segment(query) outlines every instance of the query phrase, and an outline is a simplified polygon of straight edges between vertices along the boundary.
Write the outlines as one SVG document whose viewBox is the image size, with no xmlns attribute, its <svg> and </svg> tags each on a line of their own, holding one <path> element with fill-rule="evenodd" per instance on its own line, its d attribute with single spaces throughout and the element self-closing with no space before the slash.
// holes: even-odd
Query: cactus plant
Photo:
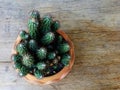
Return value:
<svg viewBox="0 0 120 90">
<path fill-rule="evenodd" d="M 17 53 L 12 56 L 12 60 L 14 61 L 14 67 L 19 70 L 19 72 L 20 76 L 24 76 L 28 74 L 28 73 L 33 75 L 38 79 L 40 79 L 44 77 L 45 76 L 49 76 L 55 74 L 60 71 L 63 67 L 69 65 L 70 57 L 69 53 L 70 49 L 70 47 L 68 43 L 57 31 L 60 27 L 60 25 L 59 21 L 53 21 L 51 17 L 50 16 L 46 16 L 42 18 L 40 18 L 40 15 L 38 11 L 36 10 L 34 10 L 30 12 L 30 17 L 28 21 L 28 33 L 25 31 L 21 31 L 19 34 L 21 41 L 16 45 L 16 49 Z"/>
<path fill-rule="evenodd" d="M 59 21 L 54 21 L 51 26 L 53 32 L 54 31 L 55 31 L 59 29 L 60 28 L 60 24 Z"/>
<path fill-rule="evenodd" d="M 62 43 L 63 39 L 62 36 L 58 35 L 57 39 L 56 39 L 58 44 Z"/>
<path fill-rule="evenodd" d="M 22 61 L 23 65 L 27 66 L 28 67 L 32 67 L 32 66 L 34 63 L 34 59 L 32 55 L 28 54 L 27 54 L 23 56 L 23 60 Z"/>
<path fill-rule="evenodd" d="M 24 76 L 28 74 L 29 73 L 29 69 L 27 67 L 23 66 L 19 69 L 19 74 L 20 76 Z"/>
<path fill-rule="evenodd" d="M 39 26 L 39 22 L 33 18 L 29 20 L 28 23 L 28 27 L 29 33 L 31 37 L 31 38 L 36 39 L 37 39 L 38 28 Z"/>
<path fill-rule="evenodd" d="M 42 46 L 39 50 L 38 48 L 37 55 L 40 60 L 45 59 L 47 54 L 47 50 L 43 47 Z"/>
<path fill-rule="evenodd" d="M 42 70 L 45 69 L 46 65 L 44 62 L 38 62 L 40 63 L 36 63 L 38 64 L 36 65 L 38 69 L 38 70 Z"/>
<path fill-rule="evenodd" d="M 21 43 L 17 45 L 16 49 L 19 54 L 22 55 L 26 54 L 28 50 L 25 43 Z"/>
<path fill-rule="evenodd" d="M 12 60 L 15 62 L 19 62 L 22 58 L 19 54 L 15 54 L 13 55 L 12 56 Z"/>
<path fill-rule="evenodd" d="M 20 62 L 14 62 L 14 68 L 19 69 L 21 69 L 22 65 L 22 63 Z"/>
<path fill-rule="evenodd" d="M 29 38 L 29 36 L 25 31 L 21 31 L 20 34 L 21 39 L 23 39 L 24 40 Z"/>
<path fill-rule="evenodd" d="M 42 19 L 41 24 L 41 31 L 42 33 L 46 33 L 50 31 L 51 30 L 52 18 L 50 16 L 46 16 Z"/>
<path fill-rule="evenodd" d="M 36 51 L 38 48 L 37 42 L 35 40 L 31 39 L 29 42 L 29 49 L 34 52 L 36 52 Z"/>
<path fill-rule="evenodd" d="M 40 15 L 38 11 L 36 10 L 32 10 L 30 13 L 30 18 L 35 18 L 33 19 L 39 20 L 40 19 Z"/>
<path fill-rule="evenodd" d="M 35 77 L 39 79 L 41 79 L 43 76 L 41 72 L 39 70 L 35 70 L 34 73 Z"/>
<path fill-rule="evenodd" d="M 61 61 L 65 66 L 69 65 L 70 57 L 71 59 L 70 55 L 66 54 L 62 56 Z"/>
<path fill-rule="evenodd" d="M 69 51 L 70 49 L 70 47 L 68 43 L 61 43 L 63 44 L 59 44 L 58 49 L 60 53 L 65 53 Z"/>
<path fill-rule="evenodd" d="M 51 43 L 51 41 L 52 43 L 55 37 L 54 33 L 50 32 L 49 32 L 47 33 L 42 37 L 41 42 L 43 45 L 47 45 Z"/>
<path fill-rule="evenodd" d="M 55 58 L 56 57 L 56 53 L 54 52 L 49 52 L 47 56 L 48 60 L 49 58 L 50 60 Z"/>
</svg>

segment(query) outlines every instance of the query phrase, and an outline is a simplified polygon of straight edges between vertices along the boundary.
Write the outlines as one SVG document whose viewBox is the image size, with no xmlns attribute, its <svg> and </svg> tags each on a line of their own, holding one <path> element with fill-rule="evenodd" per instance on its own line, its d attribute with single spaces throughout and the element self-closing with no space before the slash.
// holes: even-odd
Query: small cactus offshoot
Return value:
<svg viewBox="0 0 120 90">
<path fill-rule="evenodd" d="M 19 74 L 20 76 L 24 76 L 28 74 L 29 72 L 28 68 L 24 66 L 22 66 L 19 70 Z"/>
<path fill-rule="evenodd" d="M 52 43 L 55 37 L 54 33 L 50 32 L 49 32 L 47 33 L 42 37 L 41 42 L 42 44 L 47 45 L 51 43 L 51 41 Z"/>
<path fill-rule="evenodd" d="M 71 59 L 70 55 L 66 54 L 62 56 L 61 61 L 65 66 L 69 65 L 70 57 Z"/>
<path fill-rule="evenodd" d="M 12 54 L 12 60 L 15 62 L 20 62 L 22 58 L 23 57 L 18 54 L 14 54 L 13 56 Z"/>
<path fill-rule="evenodd" d="M 30 33 L 31 38 L 36 39 L 37 39 L 37 35 L 38 31 L 39 22 L 33 18 L 29 20 L 28 23 L 29 35 Z"/>
<path fill-rule="evenodd" d="M 25 43 L 21 43 L 17 45 L 16 49 L 19 54 L 22 55 L 26 54 L 28 51 L 28 50 Z"/>
<path fill-rule="evenodd" d="M 41 71 L 39 70 L 35 70 L 34 73 L 35 77 L 39 79 L 41 79 L 43 77 Z"/>
<path fill-rule="evenodd" d="M 59 44 L 62 43 L 63 39 L 63 37 L 59 35 L 58 36 L 56 39 L 57 39 L 57 43 Z"/>
<path fill-rule="evenodd" d="M 44 70 L 46 66 L 46 64 L 42 62 L 38 63 L 37 64 L 37 68 L 40 70 Z"/>
<path fill-rule="evenodd" d="M 36 10 L 32 10 L 30 13 L 30 18 L 35 18 L 33 19 L 39 20 L 40 19 L 40 15 L 38 11 Z"/>
<path fill-rule="evenodd" d="M 20 76 L 24 76 L 28 74 L 32 74 L 33 75 L 38 79 L 40 79 L 44 77 L 50 76 L 55 74 L 61 70 L 66 66 L 68 66 L 71 58 L 69 53 L 70 51 L 70 47 L 69 43 L 65 40 L 63 36 L 56 31 L 59 30 L 60 26 L 60 25 L 59 21 L 56 20 L 54 21 L 51 16 L 45 16 L 42 18 L 40 18 L 40 15 L 38 11 L 36 10 L 34 10 L 30 12 L 28 23 L 28 32 L 24 31 L 21 31 L 19 34 L 21 41 L 16 46 L 16 54 L 12 55 L 12 61 L 14 61 L 14 66 L 17 70 L 18 69 Z"/>
<path fill-rule="evenodd" d="M 51 30 L 52 18 L 50 16 L 47 16 L 43 17 L 43 18 L 41 22 L 41 31 L 42 33 L 46 33 L 50 31 Z"/>
<path fill-rule="evenodd" d="M 42 46 L 39 50 L 38 48 L 37 55 L 40 60 L 45 59 L 47 54 L 47 50 L 43 47 Z"/>
<path fill-rule="evenodd" d="M 27 66 L 28 67 L 32 67 L 33 63 L 34 65 L 34 60 L 33 56 L 29 55 L 31 54 L 27 54 L 23 56 L 23 60 L 22 61 L 23 65 Z"/>
<path fill-rule="evenodd" d="M 23 39 L 24 40 L 29 38 L 29 36 L 25 31 L 21 31 L 20 34 L 21 39 Z"/>
<path fill-rule="evenodd" d="M 60 27 L 60 25 L 59 21 L 54 21 L 51 26 L 51 27 L 53 31 L 57 31 Z"/>
<path fill-rule="evenodd" d="M 55 58 L 56 57 L 56 53 L 54 52 L 49 52 L 47 56 L 48 60 L 49 58 L 50 60 Z"/>
<path fill-rule="evenodd" d="M 68 43 L 63 43 L 58 45 L 58 49 L 60 53 L 65 53 L 69 51 L 70 49 L 70 47 Z"/>
<path fill-rule="evenodd" d="M 36 52 L 36 51 L 38 48 L 37 42 L 33 39 L 32 38 L 29 42 L 29 49 L 34 52 Z"/>
</svg>

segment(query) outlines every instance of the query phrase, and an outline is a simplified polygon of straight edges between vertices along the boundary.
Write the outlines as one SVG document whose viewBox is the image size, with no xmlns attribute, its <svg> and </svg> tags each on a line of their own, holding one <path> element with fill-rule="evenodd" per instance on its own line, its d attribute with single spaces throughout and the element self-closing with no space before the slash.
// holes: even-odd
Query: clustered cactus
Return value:
<svg viewBox="0 0 120 90">
<path fill-rule="evenodd" d="M 24 31 L 21 31 L 20 34 L 21 40 L 17 46 L 16 47 L 17 54 L 12 55 L 12 59 L 14 62 L 14 66 L 17 70 L 18 68 L 19 74 L 20 76 L 24 76 L 28 74 L 28 73 L 33 74 L 36 78 L 40 79 L 40 78 L 52 75 L 57 73 L 58 72 L 66 66 L 69 65 L 70 58 L 71 58 L 69 54 L 70 47 L 68 43 L 61 35 L 56 32 L 60 27 L 60 25 L 59 21 L 54 21 L 49 15 L 45 16 L 42 18 L 40 18 L 40 15 L 38 11 L 36 10 L 34 10 L 30 12 L 30 17 L 28 21 L 28 32 Z"/>
</svg>

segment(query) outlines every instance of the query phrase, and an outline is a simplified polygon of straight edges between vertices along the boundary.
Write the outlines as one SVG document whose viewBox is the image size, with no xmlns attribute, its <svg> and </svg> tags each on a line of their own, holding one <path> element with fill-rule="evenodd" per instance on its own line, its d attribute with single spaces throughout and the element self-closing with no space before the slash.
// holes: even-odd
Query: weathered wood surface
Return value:
<svg viewBox="0 0 120 90">
<path fill-rule="evenodd" d="M 0 52 L 1 50 L 0 57 L 0 90 L 120 90 L 120 34 L 120 1 L 118 0 L 0 0 Z M 51 14 L 54 18 L 60 20 L 61 24 L 61 29 L 63 29 L 69 36 L 72 40 L 75 46 L 75 50 L 76 56 L 75 63 L 73 68 L 69 75 L 64 79 L 57 83 L 51 85 L 41 86 L 36 85 L 32 85 L 19 77 L 12 67 L 11 63 L 10 62 L 11 49 L 19 31 L 25 29 L 26 31 L 27 27 L 27 24 L 28 12 L 33 9 L 36 9 L 40 11 L 42 16 L 47 13 L 47 14 Z"/>
</svg>

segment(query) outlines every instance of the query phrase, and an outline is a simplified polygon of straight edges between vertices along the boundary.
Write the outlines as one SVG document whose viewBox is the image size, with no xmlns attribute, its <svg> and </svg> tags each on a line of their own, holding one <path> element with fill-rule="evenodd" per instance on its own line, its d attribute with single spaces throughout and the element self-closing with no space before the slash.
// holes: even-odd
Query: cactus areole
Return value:
<svg viewBox="0 0 120 90">
<path fill-rule="evenodd" d="M 63 36 L 62 36 L 56 31 L 60 29 L 60 25 L 59 21 L 55 20 L 53 20 L 51 16 L 48 15 L 41 18 L 39 12 L 36 10 L 34 10 L 30 12 L 30 15 L 28 21 L 28 31 L 21 31 L 19 34 L 20 39 L 19 43 L 16 44 L 14 49 L 16 53 L 15 52 L 12 56 L 12 61 L 13 59 L 15 69 L 18 71 L 20 76 L 25 76 L 28 74 L 32 75 L 38 79 L 40 80 L 41 79 L 45 77 L 48 77 L 58 73 L 64 68 L 69 66 L 71 58 L 70 51 L 71 47 L 68 41 L 65 40 Z"/>
</svg>

